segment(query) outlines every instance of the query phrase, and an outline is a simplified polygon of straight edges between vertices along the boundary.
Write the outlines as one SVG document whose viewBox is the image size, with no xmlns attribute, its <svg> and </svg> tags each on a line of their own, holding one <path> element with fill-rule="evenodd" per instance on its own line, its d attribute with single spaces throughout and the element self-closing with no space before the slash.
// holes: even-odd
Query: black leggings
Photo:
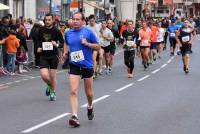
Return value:
<svg viewBox="0 0 200 134">
<path fill-rule="evenodd" d="M 129 51 L 124 51 L 124 62 L 127 67 L 130 68 L 130 73 L 132 73 L 134 68 L 134 62 L 135 54 L 135 50 L 131 50 Z"/>
</svg>

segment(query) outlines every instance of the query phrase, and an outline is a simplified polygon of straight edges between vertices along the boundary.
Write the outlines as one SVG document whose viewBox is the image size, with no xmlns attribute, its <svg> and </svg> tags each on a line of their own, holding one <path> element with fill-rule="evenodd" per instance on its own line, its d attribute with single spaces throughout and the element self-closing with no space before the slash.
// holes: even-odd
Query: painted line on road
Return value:
<svg viewBox="0 0 200 134">
<path fill-rule="evenodd" d="M 157 69 L 152 72 L 150 73 L 154 74 L 160 71 L 160 69 Z"/>
<path fill-rule="evenodd" d="M 15 74 L 18 76 L 27 77 L 31 79 L 34 78 L 33 76 L 20 74 Z"/>
<path fill-rule="evenodd" d="M 144 80 L 149 77 L 151 76 L 149 75 L 147 75 L 143 77 L 136 81 L 138 81 L 139 82 Z"/>
<path fill-rule="evenodd" d="M 115 53 L 115 56 L 122 52 L 123 52 L 123 50 L 119 50 L 119 51 Z"/>
<path fill-rule="evenodd" d="M 163 68 L 167 66 L 167 64 L 164 64 L 160 67 Z"/>
<path fill-rule="evenodd" d="M 24 81 L 30 80 L 28 79 L 21 79 Z"/>
<path fill-rule="evenodd" d="M 64 117 L 70 115 L 70 113 L 64 113 L 60 115 L 55 117 L 40 124 L 36 125 L 35 126 L 28 129 L 22 131 L 21 133 L 29 133 L 40 128 L 49 124 Z"/>
<path fill-rule="evenodd" d="M 9 83 L 5 83 L 5 85 L 10 85 L 14 83 L 12 82 L 7 82 Z"/>
<path fill-rule="evenodd" d="M 93 99 L 93 104 L 94 104 L 109 97 L 111 95 L 105 95 L 101 97 L 94 100 Z M 87 107 L 88 104 L 87 103 L 83 105 L 80 107 L 83 108 Z"/>
<path fill-rule="evenodd" d="M 4 84 L 0 84 L 0 87 L 6 85 Z"/>
<path fill-rule="evenodd" d="M 129 84 L 124 86 L 120 88 L 115 90 L 115 92 L 120 92 L 128 88 L 129 87 L 133 86 L 134 84 L 135 83 L 131 83 Z"/>
<path fill-rule="evenodd" d="M 172 60 L 170 58 L 167 62 L 168 64 L 171 63 Z"/>
<path fill-rule="evenodd" d="M 18 83 L 22 81 L 21 80 L 18 80 L 14 81 L 14 83 Z"/>
</svg>

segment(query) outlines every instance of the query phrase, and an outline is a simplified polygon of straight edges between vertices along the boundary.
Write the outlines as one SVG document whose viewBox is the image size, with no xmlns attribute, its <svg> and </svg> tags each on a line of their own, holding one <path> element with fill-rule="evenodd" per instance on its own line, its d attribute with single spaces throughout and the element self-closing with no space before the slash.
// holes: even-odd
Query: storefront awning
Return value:
<svg viewBox="0 0 200 134">
<path fill-rule="evenodd" d="M 0 10 L 8 10 L 9 8 L 10 7 L 1 3 L 0 4 Z"/>
</svg>

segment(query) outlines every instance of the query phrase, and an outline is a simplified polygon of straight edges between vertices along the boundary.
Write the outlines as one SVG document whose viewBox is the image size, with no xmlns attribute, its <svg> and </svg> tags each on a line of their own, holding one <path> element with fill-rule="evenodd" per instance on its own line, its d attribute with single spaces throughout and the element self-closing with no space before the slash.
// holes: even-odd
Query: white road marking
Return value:
<svg viewBox="0 0 200 134">
<path fill-rule="evenodd" d="M 171 59 L 167 61 L 168 64 L 171 63 L 172 60 Z"/>
<path fill-rule="evenodd" d="M 163 68 L 167 66 L 167 64 L 164 64 L 160 67 Z"/>
<path fill-rule="evenodd" d="M 152 72 L 150 73 L 154 74 L 160 71 L 160 69 L 157 69 Z"/>
<path fill-rule="evenodd" d="M 13 84 L 13 82 L 9 82 L 4 84 L 9 85 Z"/>
<path fill-rule="evenodd" d="M 114 54 L 117 55 L 123 51 L 124 50 L 119 50 L 119 51 Z"/>
<path fill-rule="evenodd" d="M 28 79 L 21 79 L 24 81 L 30 80 Z"/>
<path fill-rule="evenodd" d="M 135 83 L 131 83 L 129 84 L 124 86 L 114 91 L 116 92 L 120 92 L 128 88 L 129 87 L 133 86 L 134 84 Z"/>
<path fill-rule="evenodd" d="M 19 80 L 13 82 L 17 83 L 22 82 Z"/>
<path fill-rule="evenodd" d="M 29 78 L 33 78 L 33 76 L 20 74 L 16 74 L 17 76 L 28 77 Z"/>
<path fill-rule="evenodd" d="M 36 125 L 35 126 L 25 130 L 20 133 L 29 133 L 40 128 L 49 124 L 64 117 L 70 115 L 70 113 L 64 113 L 60 115 L 55 117 L 40 124 Z"/>
<path fill-rule="evenodd" d="M 138 81 L 139 82 L 144 80 L 149 77 L 151 76 L 149 75 L 147 75 L 143 77 L 136 81 Z"/>
<path fill-rule="evenodd" d="M 105 95 L 97 99 L 93 100 L 93 104 L 94 104 L 109 97 L 111 95 Z M 88 104 L 85 104 L 80 107 L 83 108 L 87 107 Z"/>
</svg>

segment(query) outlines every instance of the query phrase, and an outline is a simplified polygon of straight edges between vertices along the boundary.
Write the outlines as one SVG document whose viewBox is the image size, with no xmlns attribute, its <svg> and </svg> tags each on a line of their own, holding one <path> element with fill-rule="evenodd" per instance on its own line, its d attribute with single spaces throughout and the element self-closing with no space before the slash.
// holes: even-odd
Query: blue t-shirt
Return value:
<svg viewBox="0 0 200 134">
<path fill-rule="evenodd" d="M 87 47 L 83 44 L 81 42 L 81 38 L 85 38 L 89 43 L 99 43 L 97 38 L 95 34 L 89 29 L 85 27 L 82 27 L 82 28 L 78 30 L 74 29 L 71 29 L 65 33 L 65 37 L 66 43 L 69 47 L 69 59 L 71 64 L 84 68 L 92 69 L 93 67 L 93 58 L 92 60 L 93 50 L 91 48 Z"/>
<path fill-rule="evenodd" d="M 176 31 L 180 28 L 176 25 L 170 25 L 168 28 L 168 32 L 170 33 L 169 36 L 170 39 L 175 39 L 176 35 Z"/>
<path fill-rule="evenodd" d="M 176 25 L 179 29 L 183 27 L 184 23 L 182 22 L 178 23 L 176 23 Z"/>
</svg>

